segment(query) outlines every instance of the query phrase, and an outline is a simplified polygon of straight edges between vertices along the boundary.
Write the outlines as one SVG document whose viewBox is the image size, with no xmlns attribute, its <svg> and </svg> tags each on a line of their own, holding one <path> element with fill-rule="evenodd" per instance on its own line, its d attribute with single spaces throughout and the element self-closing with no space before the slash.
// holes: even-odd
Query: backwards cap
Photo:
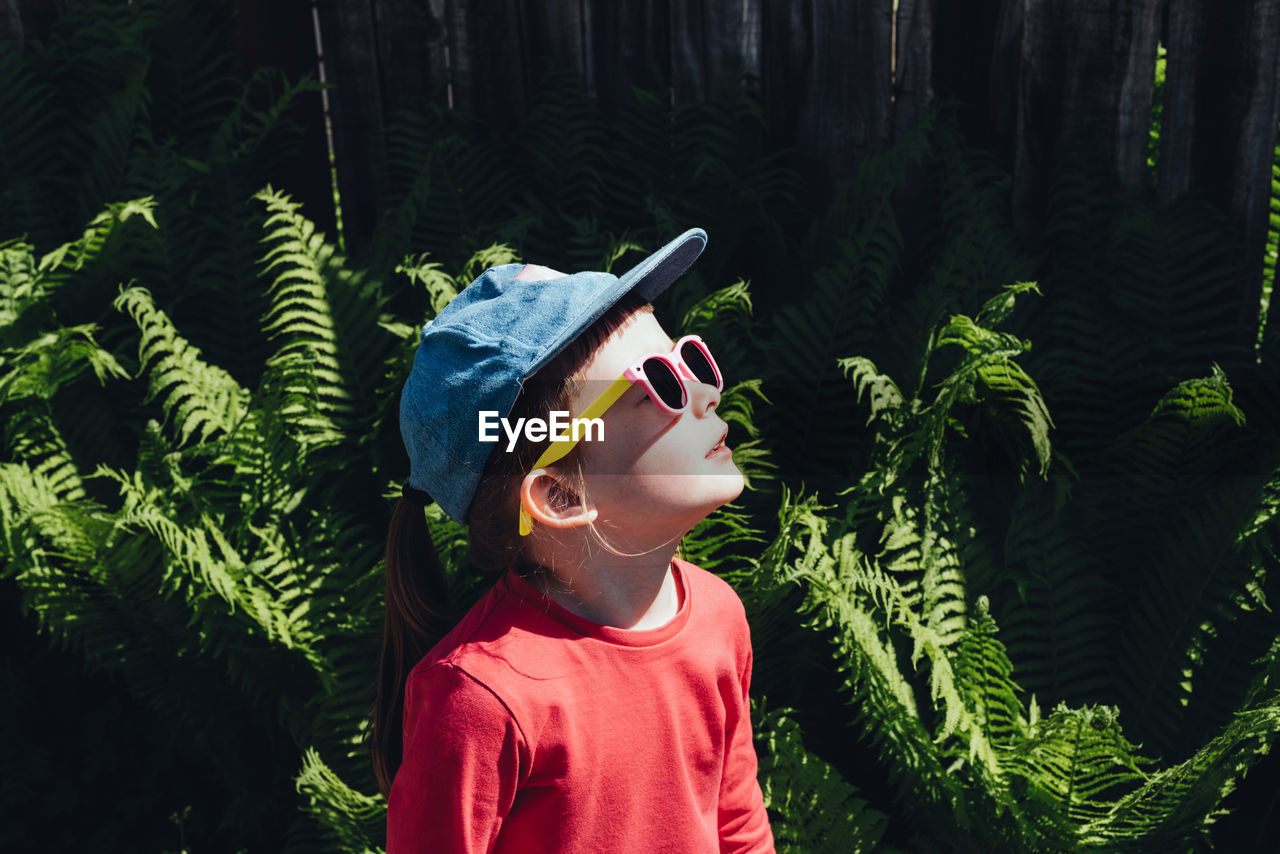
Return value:
<svg viewBox="0 0 1280 854">
<path fill-rule="evenodd" d="M 676 238 L 619 278 L 606 272 L 582 272 L 556 278 L 517 278 L 526 265 L 512 264 L 487 269 L 424 326 L 411 371 L 403 387 L 400 408 L 400 432 L 410 460 L 409 486 L 429 493 L 451 518 L 462 523 L 495 443 L 479 441 L 478 413 L 493 410 L 502 418 L 510 413 L 523 381 L 553 358 L 622 297 L 632 291 L 651 302 L 694 262 L 706 245 L 706 232 L 695 227 Z"/>
</svg>

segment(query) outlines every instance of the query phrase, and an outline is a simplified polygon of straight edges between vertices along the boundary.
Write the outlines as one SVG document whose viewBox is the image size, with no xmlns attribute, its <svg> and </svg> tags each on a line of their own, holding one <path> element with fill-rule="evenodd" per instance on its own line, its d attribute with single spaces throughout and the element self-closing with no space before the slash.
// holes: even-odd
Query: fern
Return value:
<svg viewBox="0 0 1280 854">
<path fill-rule="evenodd" d="M 887 816 L 869 808 L 866 801 L 858 797 L 856 789 L 841 778 L 834 768 L 805 750 L 798 725 L 790 717 L 786 708 L 763 713 L 757 705 L 753 728 L 760 761 L 760 782 L 766 808 L 770 810 L 774 840 L 779 852 L 859 852 L 876 850 L 887 824 Z"/>
<path fill-rule="evenodd" d="M 308 748 L 304 754 L 303 766 L 296 779 L 298 793 L 307 798 L 307 810 L 323 826 L 333 833 L 332 842 L 340 845 L 343 851 L 372 853 L 383 850 L 374 842 L 384 831 L 386 803 L 382 797 L 365 795 L 349 787 L 325 764 L 316 750 Z"/>
<path fill-rule="evenodd" d="M 173 418 L 180 446 L 194 438 L 200 442 L 216 434 L 230 434 L 245 415 L 244 390 L 224 372 L 203 362 L 199 351 L 178 335 L 171 322 L 156 309 L 150 293 L 140 288 L 123 289 L 116 303 L 117 308 L 130 314 L 138 324 L 142 334 L 139 357 L 142 371 L 150 376 L 150 399 L 163 396 L 162 407 Z"/>
</svg>

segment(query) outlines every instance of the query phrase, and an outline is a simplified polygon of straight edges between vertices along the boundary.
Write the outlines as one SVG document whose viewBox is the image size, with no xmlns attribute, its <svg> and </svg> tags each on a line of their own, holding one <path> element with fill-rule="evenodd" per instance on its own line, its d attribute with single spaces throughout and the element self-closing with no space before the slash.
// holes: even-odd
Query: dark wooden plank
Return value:
<svg viewBox="0 0 1280 854">
<path fill-rule="evenodd" d="M 893 131 L 895 139 L 917 125 L 922 114 L 934 102 L 933 61 L 933 45 L 936 0 L 899 0 L 896 21 L 896 38 L 893 67 Z"/>
<path fill-rule="evenodd" d="M 633 89 L 664 90 L 669 87 L 670 53 L 669 22 L 669 0 L 586 0 L 590 13 L 592 38 L 588 50 L 588 59 L 597 100 L 604 112 L 609 113 L 633 97 Z"/>
<path fill-rule="evenodd" d="M 694 0 L 690 3 L 672 3 L 669 32 L 670 82 L 673 100 L 677 103 L 694 103 L 706 100 L 709 90 L 709 60 L 708 33 L 704 2 Z"/>
<path fill-rule="evenodd" d="M 432 97 L 440 103 L 448 103 L 447 31 L 444 0 L 376 0 L 373 6 L 380 80 L 384 114 L 389 119 L 399 110 L 421 111 Z"/>
<path fill-rule="evenodd" d="M 1166 204 L 1186 193 L 1191 186 L 1193 149 L 1195 139 L 1194 126 L 1198 109 L 1197 97 L 1199 70 L 1207 61 L 1206 56 L 1211 46 L 1222 40 L 1221 27 L 1216 25 L 1210 32 L 1210 24 L 1221 24 L 1225 19 L 1221 16 L 1208 17 L 1206 4 L 1199 0 L 1169 0 L 1166 25 L 1166 45 L 1167 53 L 1158 165 L 1157 194 L 1161 202 Z"/>
<path fill-rule="evenodd" d="M 588 78 L 587 72 L 583 6 L 583 0 L 535 0 L 521 3 L 521 17 L 527 61 L 527 72 L 535 82 L 549 63 L 566 65 Z"/>
<path fill-rule="evenodd" d="M 761 11 L 761 0 L 708 0 L 706 7 L 710 29 L 714 36 L 709 42 L 710 56 L 711 82 L 713 86 L 724 76 L 735 77 L 744 75 L 758 79 L 760 73 Z"/>
<path fill-rule="evenodd" d="M 48 37 L 56 21 L 72 7 L 74 0 L 0 0 L 0 41 L 10 41 L 20 50 L 25 47 L 28 41 L 37 40 L 42 41 Z"/>
<path fill-rule="evenodd" d="M 796 147 L 801 157 L 795 165 L 815 187 L 827 187 L 853 173 L 859 160 L 882 149 L 888 140 L 890 92 L 890 56 L 892 0 L 837 4 L 812 0 L 761 0 L 763 33 L 761 61 L 766 118 L 774 144 Z"/>
<path fill-rule="evenodd" d="M 1018 129 L 1018 110 L 1021 74 L 1024 9 L 1023 3 L 1009 0 L 997 0 L 988 87 L 987 125 L 991 128 L 991 142 L 999 160 L 1012 175 L 1016 157 Z"/>
<path fill-rule="evenodd" d="M 1242 270 L 1238 322 L 1240 343 L 1250 345 L 1256 332 L 1269 216 L 1271 173 L 1280 114 L 1280 0 L 1247 0 L 1221 5 L 1205 0 L 1172 0 L 1168 19 L 1169 43 L 1157 196 L 1167 204 L 1189 191 L 1205 196 L 1239 225 L 1242 237 L 1239 260 Z"/>
<path fill-rule="evenodd" d="M 932 24 L 932 81 L 937 101 L 956 105 L 958 120 L 969 144 L 996 152 L 1002 164 L 1012 170 L 1012 122 L 1016 75 L 1011 75 L 996 50 L 997 36 L 1002 33 L 1000 0 L 951 0 L 944 2 L 933 1 L 930 5 Z M 899 27 L 903 26 L 901 4 L 899 10 Z M 1010 38 L 1006 37 L 1004 49 L 1007 54 Z"/>
<path fill-rule="evenodd" d="M 692 0 L 672 3 L 670 11 L 670 80 L 675 103 L 694 103 L 707 100 L 725 81 L 745 74 L 756 78 L 760 75 L 761 0 Z"/>
<path fill-rule="evenodd" d="M 329 95 L 344 232 L 349 249 L 366 244 L 376 223 L 379 201 L 386 197 L 387 175 L 383 104 L 373 0 L 320 0 L 318 7 L 328 80 L 332 85 Z"/>
<path fill-rule="evenodd" d="M 1144 181 L 1157 36 L 1157 0 L 1008 0 L 1022 5 L 1020 65 L 1016 120 L 1014 191 L 1015 221 L 1024 239 L 1033 240 L 1041 230 L 1050 173 L 1065 147 L 1086 131 L 1093 134 L 1126 186 L 1137 186 Z"/>
<path fill-rule="evenodd" d="M 450 57 L 456 106 L 477 115 L 493 135 L 502 135 L 517 126 L 528 111 L 525 44 L 522 35 L 522 17 L 518 0 L 450 0 L 447 4 L 447 23 L 450 33 Z"/>
</svg>

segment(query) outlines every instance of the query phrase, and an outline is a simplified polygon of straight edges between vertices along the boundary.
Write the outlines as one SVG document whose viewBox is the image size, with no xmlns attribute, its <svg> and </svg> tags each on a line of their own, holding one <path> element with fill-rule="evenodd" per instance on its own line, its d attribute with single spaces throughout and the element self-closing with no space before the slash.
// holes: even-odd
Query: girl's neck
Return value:
<svg viewBox="0 0 1280 854">
<path fill-rule="evenodd" d="M 632 630 L 643 630 L 661 627 L 675 617 L 680 607 L 679 592 L 671 566 L 675 550 L 675 546 L 636 557 L 623 557 L 596 553 L 588 565 L 548 572 L 539 578 L 539 586 L 550 599 L 576 615 L 601 625 Z"/>
</svg>

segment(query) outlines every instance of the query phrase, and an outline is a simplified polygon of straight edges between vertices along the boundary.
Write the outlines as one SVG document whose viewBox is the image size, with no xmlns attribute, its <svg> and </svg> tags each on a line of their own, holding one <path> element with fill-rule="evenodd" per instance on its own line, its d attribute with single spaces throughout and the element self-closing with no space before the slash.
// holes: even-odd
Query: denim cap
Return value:
<svg viewBox="0 0 1280 854">
<path fill-rule="evenodd" d="M 556 278 L 516 278 L 527 265 L 511 264 L 487 269 L 424 326 L 411 371 L 403 387 L 400 405 L 400 432 L 410 460 L 409 486 L 428 492 L 450 518 L 462 523 L 489 457 L 501 443 L 478 441 L 478 412 L 495 410 L 502 418 L 510 413 L 524 380 L 557 355 L 617 301 L 632 290 L 650 302 L 696 261 L 708 239 L 703 229 L 693 228 L 676 238 L 620 277 L 604 272 L 582 272 Z"/>
</svg>

